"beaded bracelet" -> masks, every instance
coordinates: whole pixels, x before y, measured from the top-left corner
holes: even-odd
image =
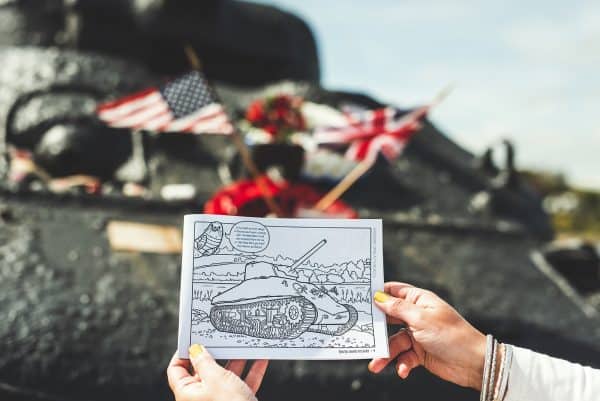
[[[499,369],[497,373],[497,379],[495,382],[493,393],[494,395],[493,400],[498,401],[499,399],[500,389],[503,376],[504,372],[505,358],[504,359],[505,353],[505,346],[502,344],[498,344],[498,351],[497,358],[499,358],[498,366],[499,364]]]
[[[496,361],[498,346],[498,341],[495,339],[493,339],[491,357],[491,362],[489,374],[489,381],[487,389],[488,389],[487,394],[487,401],[493,401],[495,389],[496,369]]]
[[[481,390],[480,397],[480,401],[488,401],[488,393],[489,375],[491,368],[492,352],[493,350],[494,340],[492,335],[488,334],[486,337],[486,350],[484,362],[484,368],[483,373]]]
[[[512,361],[512,357],[513,351],[512,346],[504,344],[504,358],[502,364],[502,373],[500,377],[500,384],[497,399],[499,401],[503,401],[506,395],[508,384],[508,379],[511,365]]]
[[[501,352],[501,344],[490,335],[486,335],[486,348],[480,398],[480,401],[503,401],[507,393],[508,383],[512,358],[513,350],[510,345],[503,344],[503,352]],[[496,372],[497,357],[501,358],[498,371]]]

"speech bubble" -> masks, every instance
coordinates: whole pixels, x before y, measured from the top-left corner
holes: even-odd
[[[270,235],[267,227],[259,223],[250,221],[243,221],[235,224],[232,228],[229,234],[229,240],[233,247],[239,251],[253,253],[260,252],[267,248],[270,240]]]

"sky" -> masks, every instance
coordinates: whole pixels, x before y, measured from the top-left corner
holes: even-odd
[[[311,27],[317,39],[322,67],[322,83],[326,88],[355,90],[367,93],[381,100],[403,107],[414,106],[429,101],[447,84],[454,85],[453,93],[429,116],[433,123],[454,140],[476,154],[503,138],[509,138],[517,145],[517,166],[564,173],[573,185],[600,190],[600,1],[474,0],[379,0],[361,1],[339,0],[263,0],[259,2],[273,5],[301,16]]]

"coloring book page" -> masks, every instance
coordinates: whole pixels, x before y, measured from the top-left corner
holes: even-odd
[[[257,218],[198,214],[184,216],[178,351],[181,358],[188,358],[188,347],[195,343],[203,344],[217,359],[364,359],[389,356],[385,316],[373,303],[373,293],[383,288],[382,220],[301,219]]]

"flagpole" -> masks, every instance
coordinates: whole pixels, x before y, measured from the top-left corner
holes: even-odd
[[[317,202],[314,209],[320,212],[324,212],[349,189],[359,179],[373,166],[376,160],[376,156],[372,158],[367,158],[358,163],[347,175],[343,177],[341,181]],[[453,87],[452,85],[446,85],[435,97],[426,108],[428,112],[432,107],[440,104],[448,95],[452,91]],[[421,107],[409,113],[406,117],[409,119],[419,115],[423,112]]]
[[[251,175],[257,185],[261,195],[271,213],[275,214],[278,217],[284,216],[283,215],[282,211],[274,200],[272,195],[266,185],[260,171],[257,167],[253,160],[247,145],[245,144],[241,135],[237,128],[232,124],[232,134],[233,142],[237,149],[241,157],[242,162]],[[202,64],[194,48],[187,43],[184,47],[185,53],[190,65],[194,70],[201,71],[202,67]]]
[[[191,67],[193,69],[197,71],[201,71],[202,69],[202,64],[196,52],[190,44],[186,44],[184,47],[184,51]]]
[[[338,199],[361,177],[370,169],[374,162],[370,157],[357,164],[337,185],[318,201],[318,202],[314,207],[315,210],[322,212],[326,210]]]
[[[250,173],[258,187],[262,197],[270,211],[276,215],[276,217],[282,217],[283,213],[274,200],[269,190],[265,184],[264,180],[260,171],[257,167],[252,158],[249,150],[247,146],[244,142],[238,130],[234,126],[232,134],[234,143],[240,154],[243,163]]]

